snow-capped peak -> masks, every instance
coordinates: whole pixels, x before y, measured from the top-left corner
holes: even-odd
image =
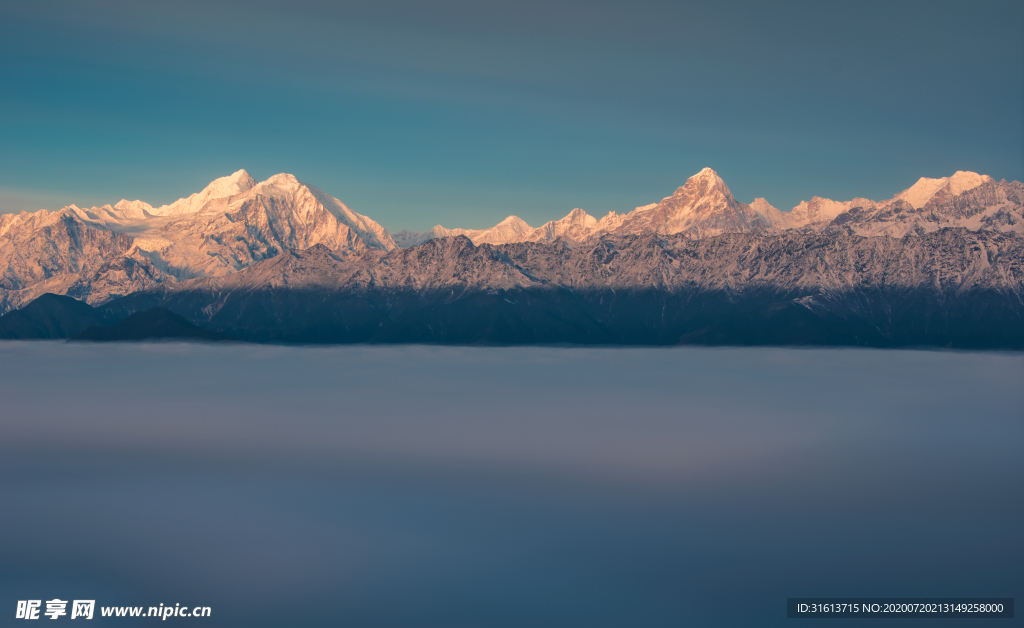
[[[754,199],[750,204],[751,209],[760,212],[779,211],[768,202],[765,198],[760,197]]]
[[[514,215],[510,215],[500,222],[497,226],[505,226],[517,230],[531,229],[531,227],[522,219]]]
[[[904,200],[916,209],[920,209],[938,194],[944,191],[955,196],[986,183],[994,181],[990,176],[967,171],[958,171],[950,177],[944,177],[936,179],[922,177],[911,187],[897,194],[893,200]]]
[[[115,204],[113,208],[118,211],[120,215],[127,219],[144,219],[147,213],[152,214],[153,208],[150,204],[140,200],[131,201],[124,199]]]
[[[694,181],[706,181],[711,183],[724,185],[724,181],[718,174],[718,173],[709,167],[706,167],[688,179],[687,183]]]
[[[245,192],[255,186],[256,182],[250,174],[244,169],[241,169],[228,176],[216,179],[210,183],[203,191],[209,191],[218,197],[229,196]]]
[[[287,173],[280,173],[270,177],[266,180],[255,185],[254,188],[275,188],[283,190],[295,190],[304,185],[294,176]]]
[[[216,179],[200,192],[166,205],[151,209],[150,214],[161,216],[197,213],[202,210],[211,200],[226,199],[249,191],[257,184],[246,170],[242,169],[228,176]]]
[[[705,167],[698,173],[688,178],[685,184],[676,190],[675,195],[685,195],[693,197],[702,197],[717,191],[727,197],[732,197],[731,192],[721,177],[711,168]]]
[[[591,226],[597,222],[597,219],[590,215],[584,210],[580,208],[574,208],[567,216],[562,219],[562,221],[572,224],[578,224],[587,226]]]
[[[968,171],[957,171],[949,179],[949,186],[951,194],[955,196],[986,183],[995,182],[992,177]]]

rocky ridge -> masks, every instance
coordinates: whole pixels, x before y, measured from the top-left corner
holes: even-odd
[[[560,237],[578,241],[606,234],[683,233],[695,239],[728,233],[753,233],[776,234],[792,229],[820,232],[829,228],[836,219],[849,234],[900,236],[930,232],[945,227],[965,227],[972,230],[985,229],[1024,234],[1024,188],[1020,182],[997,182],[989,176],[963,171],[938,179],[921,178],[916,184],[885,201],[857,198],[844,202],[818,197],[802,202],[788,212],[781,212],[761,197],[748,204],[737,201],[723,180],[711,168],[705,168],[660,202],[640,207],[626,214],[610,213],[599,219],[578,208],[562,219],[534,228],[518,217],[510,216],[493,228],[474,230],[445,228],[439,225],[426,232],[403,232],[398,246],[412,246],[433,238],[466,235],[476,244],[550,241]]]
[[[200,278],[160,286],[107,304],[121,316],[157,306],[179,313],[197,325],[245,340],[293,342],[369,342],[655,344],[825,344],[882,346],[924,345],[985,348],[1024,348],[1024,239],[1012,234],[947,228],[922,235],[897,238],[840,233],[726,234],[697,239],[681,234],[608,234],[572,245],[565,240],[475,246],[466,236],[435,239],[413,248],[338,252],[319,245],[303,251],[290,251],[229,276]]]
[[[588,250],[614,237],[680,236],[694,241],[734,234],[773,236],[791,234],[816,235],[841,241],[850,236],[890,237],[920,236],[948,228],[1024,235],[1024,185],[963,171],[942,179],[923,179],[886,202],[857,199],[841,202],[816,197],[782,213],[761,197],[748,204],[739,202],[716,172],[706,167],[662,201],[622,214],[611,212],[599,220],[579,208],[536,229],[513,215],[489,230],[446,229],[440,225],[425,233],[398,232],[394,239],[376,222],[347,208],[341,201],[285,173],[257,183],[244,169],[216,180],[200,192],[158,208],[139,200],[83,209],[73,205],[54,211],[0,215],[0,313],[16,308],[43,293],[63,294],[98,305],[131,293],[151,291],[158,286],[227,277],[284,253],[318,246],[340,259],[370,258],[434,240],[456,239],[476,246],[551,243],[572,250]],[[420,286],[423,272],[411,268],[401,281]],[[648,280],[626,271],[623,276],[643,287]],[[374,281],[389,282],[387,273],[377,269]],[[499,283],[513,279],[500,273],[489,278]],[[476,289],[486,290],[486,280],[479,280]],[[399,257],[390,257],[387,264],[399,264]]]
[[[279,174],[257,184],[244,169],[214,181],[202,191],[156,209],[143,201],[121,201],[116,204],[83,209],[73,205],[54,211],[0,215],[0,267],[5,268],[0,284],[0,313],[16,307],[44,293],[66,294],[91,303],[99,303],[164,282],[200,277],[227,275],[285,251],[322,244],[334,250],[393,249],[396,245],[384,229],[368,217],[355,213],[336,198],[287,174]]]
[[[604,235],[573,247],[564,241],[474,245],[467,236],[434,239],[416,247],[389,251],[369,250],[339,254],[320,244],[305,251],[291,251],[229,276],[197,279],[162,286],[157,292],[168,294],[185,291],[225,293],[283,289],[287,290],[456,292],[467,291],[497,292],[524,289],[619,290],[644,289],[672,292],[695,290],[736,292],[767,288],[784,293],[838,294],[860,289],[928,289],[952,295],[983,288],[1012,296],[1024,303],[1024,238],[987,231],[975,232],[960,228],[935,231],[919,237],[892,238],[883,236],[787,232],[779,235],[731,234],[695,239],[682,234]]]

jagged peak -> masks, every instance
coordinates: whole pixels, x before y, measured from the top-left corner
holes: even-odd
[[[573,210],[558,222],[571,224],[572,225],[581,225],[587,227],[593,226],[597,223],[597,219],[589,214],[584,210],[580,208],[574,208]]]
[[[731,198],[731,192],[728,187],[718,173],[709,167],[705,167],[698,173],[688,178],[685,184],[676,190],[676,195],[691,194],[702,196],[713,192],[718,191]]]
[[[199,194],[202,195],[206,194],[210,198],[221,198],[246,192],[256,185],[256,182],[246,170],[242,169],[227,176],[218,178],[213,181]]]
[[[526,228],[528,229],[531,228],[526,221],[514,215],[510,215],[500,222],[497,226],[514,226]]]
[[[773,206],[764,198],[758,197],[753,200],[750,204],[750,207],[756,211],[780,211]]]
[[[244,169],[240,169],[226,177],[222,177],[222,179],[226,179],[238,182],[253,181],[253,179],[249,173]]]

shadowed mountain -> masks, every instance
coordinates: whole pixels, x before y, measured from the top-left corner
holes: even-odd
[[[0,316],[0,339],[64,339],[73,337],[89,327],[109,325],[117,322],[123,317],[104,310],[94,308],[85,303],[69,297],[47,293],[37,298],[21,309]]]
[[[75,341],[132,341],[155,340],[196,340],[213,341],[232,340],[233,338],[227,335],[202,329],[164,308],[154,307],[142,312],[132,314],[114,326],[93,326],[86,329],[71,339]]]
[[[227,277],[198,279],[115,300],[104,307],[126,314],[162,305],[209,329],[256,342],[497,344],[766,345],[931,346],[969,348],[1024,348],[1024,237],[991,232],[971,232],[961,228],[902,238],[791,232],[782,235],[730,234],[693,240],[683,234],[609,235],[571,246],[563,241],[474,246],[466,236],[431,240],[417,247],[340,255],[322,246],[288,252]]]

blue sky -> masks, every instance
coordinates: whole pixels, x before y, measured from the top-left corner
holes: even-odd
[[[705,165],[717,169],[741,202],[762,195],[782,210],[816,194],[842,200],[857,196],[886,198],[924,176],[938,177],[967,169],[1009,179],[1024,178],[1024,2],[560,2],[219,2],[4,2],[0,8],[0,212],[141,198],[157,205],[199,190],[212,179],[245,167],[259,180],[284,171],[323,189],[392,230],[444,225],[483,228],[513,213],[536,225],[580,207],[596,215],[625,210],[663,198]]]

